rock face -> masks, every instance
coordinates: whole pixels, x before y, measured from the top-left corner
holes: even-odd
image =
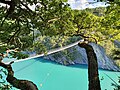
[[[76,45],[76,46],[73,47],[63,51],[55,53],[55,54],[48,55],[43,58],[48,59],[49,59],[58,63],[66,65],[75,64],[87,64],[88,62],[88,61],[85,49],[81,48],[80,47]],[[104,69],[116,71],[120,71],[120,70],[115,64],[105,53],[105,52],[104,48],[96,44],[92,43],[89,44],[92,45],[95,52],[97,56],[98,62],[98,67]]]
[[[114,43],[119,49],[120,47],[120,41],[115,40]]]

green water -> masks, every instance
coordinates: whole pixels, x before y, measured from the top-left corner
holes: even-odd
[[[40,58],[35,58],[37,59],[26,60],[28,61],[17,62],[12,65],[15,72],[15,76],[20,79],[27,79],[32,81],[36,84],[39,89],[40,90],[88,90],[88,78],[87,71],[88,73],[87,66],[83,65],[69,66],[69,67],[67,66],[59,65],[53,62],[51,62],[47,60]],[[101,86],[102,90],[108,89],[106,90],[113,90],[113,86],[112,88],[111,83],[114,82],[103,73],[105,73],[110,76],[110,77],[116,81],[117,81],[118,78],[117,75],[120,75],[120,73],[118,72],[107,71],[103,70],[99,70],[100,78],[104,80],[101,80]]]

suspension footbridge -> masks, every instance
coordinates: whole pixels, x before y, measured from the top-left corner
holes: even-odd
[[[69,48],[74,46],[78,44],[79,42],[83,42],[85,40],[81,39],[83,40],[79,40],[71,44],[61,47],[53,49],[48,51],[47,54],[44,53],[30,57],[24,59],[18,60],[14,60],[14,62],[24,61],[30,59],[41,57],[47,55],[52,54],[57,52],[62,51]],[[12,62],[10,61],[11,62],[6,62],[8,63]]]

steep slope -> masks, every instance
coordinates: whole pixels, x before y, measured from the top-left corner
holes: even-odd
[[[46,56],[43,58],[49,59],[53,61],[55,61],[61,64],[67,65],[72,64],[87,64],[87,56],[85,50],[83,48],[79,48],[77,45],[73,47],[63,51],[55,53],[56,54],[51,54],[47,56]],[[99,68],[110,70],[116,71],[120,71],[120,70],[115,64],[105,53],[105,52],[104,48],[96,44],[92,43],[90,44],[93,46],[94,50],[97,55]]]

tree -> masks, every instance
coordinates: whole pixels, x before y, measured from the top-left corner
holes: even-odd
[[[93,41],[97,42],[98,41],[103,40],[103,36],[108,39],[110,37],[108,36],[106,31],[105,31],[108,27],[111,28],[107,31],[113,30],[111,31],[118,30],[117,28],[114,29],[112,26],[118,25],[119,21],[117,24],[115,20],[113,21],[115,22],[112,21],[113,15],[112,16],[113,12],[109,18],[105,18],[109,16],[110,15],[102,16],[96,16],[89,12],[85,10],[86,11],[75,11],[71,10],[68,4],[62,2],[67,0],[51,0],[53,1],[45,0],[38,0],[40,1],[35,0],[31,1],[32,0],[10,0],[12,1],[1,0],[0,2],[10,6],[11,7],[0,7],[0,12],[1,10],[0,17],[1,26],[0,29],[0,51],[1,53],[7,50],[5,49],[8,48],[10,49],[14,48],[18,48],[21,50],[25,50],[29,48],[43,47],[44,46],[40,44],[42,43],[37,43],[36,39],[39,35],[43,36],[44,35],[50,35],[48,36],[57,35],[78,36],[80,36],[84,38],[88,41]],[[98,74],[98,70],[96,54],[94,52],[93,48],[87,43],[82,43],[78,45],[81,46],[86,49],[87,54],[89,62],[89,73],[88,71],[90,84],[89,85],[89,90],[100,90],[100,84]],[[26,80],[27,81],[22,81],[17,79],[13,76],[14,74],[11,67],[11,63],[7,65],[1,62],[0,61],[0,65],[5,68],[10,72],[7,76],[11,76],[6,80],[10,81],[13,80],[26,83],[27,82],[29,87],[29,84],[32,89],[33,87],[37,89],[35,85],[31,82]],[[16,84],[14,85],[15,82],[10,82],[12,85],[20,89],[25,88],[22,90],[26,90],[26,87],[22,86],[22,84],[18,84],[20,85],[19,88]],[[35,6],[34,10],[30,9],[30,5],[34,7]],[[109,24],[111,24],[114,23],[114,25],[109,26]],[[40,33],[37,36],[36,33]],[[106,22],[109,20],[111,22]],[[106,26],[106,23],[110,23],[108,24]],[[91,64],[93,64],[93,68]],[[98,86],[95,88],[93,87]],[[90,56],[93,55],[93,57]]]
[[[112,52],[111,57],[115,60],[116,64],[120,67],[120,61],[119,63],[120,59],[120,48],[115,48]]]
[[[89,86],[89,90],[101,90],[99,76],[98,71],[98,67],[97,58],[95,53],[92,47],[92,46],[85,42],[84,42],[77,44],[81,47],[85,48],[87,54],[88,62],[88,72]]]
[[[19,50],[25,50],[32,47],[37,45],[41,47],[42,46],[34,42],[35,38],[37,38],[38,37],[34,34],[37,32],[40,32],[40,35],[48,35],[50,36],[54,34],[54,35],[58,35],[60,33],[64,31],[64,34],[69,33],[69,31],[67,31],[68,26],[67,26],[70,21],[68,17],[68,19],[66,19],[67,17],[65,16],[69,16],[71,15],[69,11],[70,9],[68,6],[68,4],[65,4],[61,1],[63,0],[54,0],[50,1],[46,0],[41,0],[37,1],[37,0],[32,1],[28,0],[14,0],[8,1],[4,0],[0,0],[0,2],[9,6],[5,6],[7,7],[0,7],[0,12],[1,10],[0,17],[1,26],[0,29],[0,49],[1,55],[0,66],[5,67],[3,68],[7,69],[8,73],[6,80],[13,85],[13,86],[22,90],[26,90],[26,88],[30,90],[37,90],[37,88],[35,84],[30,81],[26,80],[18,80],[18,79],[14,77],[14,72],[12,69],[11,65],[13,62],[9,63],[11,64],[6,64],[2,62],[2,58],[4,58],[4,54],[1,53],[6,52],[10,49],[10,50],[12,49],[19,48]],[[33,6],[31,5],[35,6],[35,8],[34,10],[30,9],[29,5]],[[19,57],[18,54],[17,57]],[[72,29],[71,30],[72,32]]]
[[[111,6],[107,7],[106,10],[105,14],[104,14],[101,16],[97,15],[99,16],[94,16],[94,15],[87,12],[86,11],[81,13],[82,12],[76,12],[75,15],[75,21],[74,19],[73,23],[74,21],[76,28],[77,26],[76,35],[79,35],[83,37],[88,41],[92,42],[91,41],[92,38],[95,42],[97,41],[100,45],[101,43],[101,42],[109,40],[114,41],[116,39],[118,40],[120,37],[119,32],[120,34],[119,26],[120,22],[119,20],[120,18],[118,12],[119,12],[118,8],[120,8],[119,6],[119,2],[115,3],[112,3]],[[89,86],[89,90],[101,90],[100,85],[99,77],[98,74],[98,70],[96,54],[95,54],[93,49],[92,46],[89,45],[87,41],[87,44],[86,41],[82,43],[77,44],[81,47],[85,48],[87,54],[88,62],[88,70]],[[111,37],[112,36],[114,37]]]

